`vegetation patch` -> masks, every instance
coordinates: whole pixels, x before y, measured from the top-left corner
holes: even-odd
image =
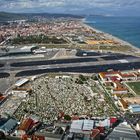
[[[7,43],[11,45],[15,45],[30,44],[65,44],[68,42],[62,38],[58,38],[54,36],[52,36],[52,37],[41,34],[39,35],[34,35],[26,36],[22,36],[18,35],[18,37],[13,39],[9,40],[9,43]]]
[[[128,86],[138,95],[140,95],[140,82],[131,82],[127,83]]]

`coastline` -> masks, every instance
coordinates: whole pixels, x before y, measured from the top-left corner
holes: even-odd
[[[91,29],[92,30],[98,33],[102,33],[106,38],[111,39],[115,41],[120,43],[122,45],[129,46],[132,50],[134,53],[139,53],[140,52],[140,48],[137,47],[128,42],[121,39],[111,34],[107,33],[95,28],[96,27],[93,27],[89,25],[87,25],[89,24],[84,21],[81,22],[83,25],[84,26]]]

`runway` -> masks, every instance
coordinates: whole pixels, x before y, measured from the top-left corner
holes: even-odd
[[[52,60],[34,61],[22,62],[14,63],[13,63],[9,66],[14,67],[21,67],[34,66],[47,65],[62,64],[70,64],[79,63],[94,62],[98,61],[98,58],[88,57],[83,57],[81,58],[64,59]],[[116,54],[115,55],[105,56],[98,57],[101,58],[106,61],[107,60],[114,60],[127,59],[125,60],[132,59],[136,59],[137,57],[132,56],[128,55]],[[138,59],[140,59],[139,57]]]
[[[16,77],[27,76],[31,76],[40,74],[49,73],[54,72],[52,73],[59,72],[67,72],[82,73],[97,73],[106,71],[110,69],[112,69],[116,71],[120,70],[121,71],[127,70],[138,69],[140,68],[140,62],[136,62],[132,63],[127,63],[111,64],[105,65],[89,66],[81,66],[73,67],[57,68],[52,68],[44,69],[30,70],[18,72],[16,75]]]
[[[4,67],[4,64],[0,64],[0,67]]]
[[[2,72],[1,74],[0,72],[0,78],[6,78],[10,76],[10,74],[6,72]]]
[[[94,56],[86,56],[74,58],[65,59],[45,60],[36,60],[30,61],[24,60],[16,62],[13,59],[13,63],[11,60],[9,63],[3,64],[5,65],[0,68],[0,78],[7,77],[9,77],[11,73],[15,73],[15,77],[29,76],[42,74],[49,73],[54,72],[52,73],[63,72],[82,73],[97,73],[109,70],[110,69],[123,71],[125,70],[140,69],[140,57],[130,56],[132,55],[118,54],[104,54],[96,53],[96,55]]]
[[[12,62],[11,67],[20,67],[33,66],[46,65],[61,64],[68,64],[75,63],[88,62],[92,62],[99,61],[95,58],[76,58],[72,59],[64,59],[52,60],[34,61],[25,62],[13,63]]]
[[[125,55],[121,54],[119,55],[115,55],[102,57],[101,58],[105,60],[113,60],[126,59],[133,59],[137,58],[137,57],[129,55]]]

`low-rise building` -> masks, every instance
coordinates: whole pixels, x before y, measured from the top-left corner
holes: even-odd
[[[140,73],[138,72],[134,72],[134,76],[135,75],[137,80],[140,80]]]
[[[32,135],[34,136],[23,135],[21,140],[46,140],[49,139],[44,137],[46,136],[42,136]]]
[[[122,99],[120,99],[119,101],[118,99],[118,104],[124,111],[128,109],[128,105],[129,106],[127,102]]]
[[[100,130],[95,128],[95,124],[94,120],[73,120],[70,128],[70,133],[68,135],[67,139],[75,139],[80,138],[78,137],[85,139],[83,138],[90,140],[90,139],[95,140],[100,140]]]
[[[28,78],[23,78],[19,80],[15,83],[16,88],[17,87],[19,87],[27,83],[29,80]]]
[[[132,81],[137,80],[137,78],[135,74],[133,73],[121,73],[121,78],[123,81],[127,81],[134,80]]]
[[[138,104],[131,104],[133,105],[129,105],[128,109],[129,109],[131,113],[135,114],[139,114],[140,112],[140,105]]]
[[[136,131],[133,129],[132,129],[130,125],[129,125],[125,122],[120,124],[118,125],[120,126],[115,127],[113,131],[109,134],[105,140],[139,140],[138,136],[136,135]]]
[[[0,128],[0,131],[1,129],[4,133],[9,134],[15,129],[18,124],[18,121],[14,119],[10,118],[12,119],[7,120]]]
[[[122,77],[120,75],[121,73],[117,71],[111,71],[107,72],[103,72],[99,73],[99,77],[100,77],[102,81],[109,81],[111,77],[115,77],[116,80],[116,78],[120,79]],[[111,81],[112,81],[112,80],[111,79]]]
[[[121,87],[113,89],[111,91],[113,95],[115,95],[119,96],[123,94],[123,95],[128,93],[128,90],[126,88],[122,88]]]
[[[124,97],[123,100],[129,104],[140,104],[140,97],[138,96],[134,97]]]
[[[127,94],[128,92],[128,90],[122,83],[118,82],[113,82],[114,88],[110,91],[112,91],[112,94],[120,95],[123,94]]]
[[[25,132],[29,130],[29,128],[30,130],[33,125],[33,120],[30,118],[28,118],[24,120],[19,127],[19,130],[25,131]]]

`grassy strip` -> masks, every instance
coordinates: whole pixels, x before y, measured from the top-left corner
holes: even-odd
[[[105,95],[108,101],[108,103],[112,104],[112,107],[116,110],[114,111],[119,111],[119,110],[115,104],[114,105],[114,100],[112,98],[109,94],[108,92],[102,84],[100,80],[98,78],[98,80],[100,84],[104,90]]]
[[[127,83],[128,86],[138,95],[140,95],[140,82],[130,82],[132,83]]]

